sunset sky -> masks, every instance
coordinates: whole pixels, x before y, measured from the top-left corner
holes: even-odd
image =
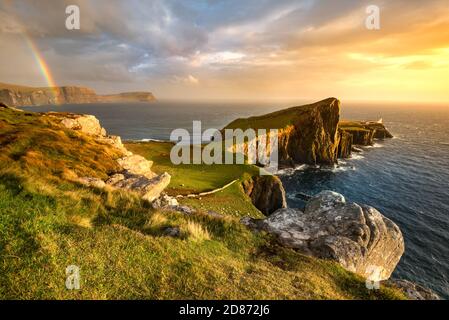
[[[375,0],[367,1],[345,0],[340,1],[298,0],[195,0],[88,0],[50,1],[0,0],[0,82],[37,86],[45,86],[49,83],[36,60],[36,50],[47,66],[57,85],[77,85],[90,86],[100,93],[141,90],[152,91],[158,98],[199,99],[279,99],[318,99],[332,96],[349,100],[383,100],[449,102],[449,0]],[[68,31],[65,27],[65,7],[71,4],[79,5],[81,12],[81,30]],[[366,8],[369,4],[380,6],[381,30],[369,30],[365,28]]]

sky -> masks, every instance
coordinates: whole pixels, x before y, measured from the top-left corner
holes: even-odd
[[[45,86],[49,83],[37,61],[33,46],[47,65],[56,85],[79,85],[92,87],[99,93],[143,90],[152,92],[160,99],[322,99],[332,96],[347,100],[437,102],[449,102],[449,0],[345,0],[333,1],[311,0],[62,0],[0,0],[0,82],[34,86]],[[66,6],[76,4],[80,9],[80,30],[66,30]],[[366,9],[370,4],[380,7],[380,30],[367,30],[365,23],[368,16]]]

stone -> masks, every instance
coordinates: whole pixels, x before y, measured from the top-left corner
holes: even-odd
[[[225,217],[221,214],[217,212],[210,210],[208,212],[207,210],[207,215],[214,218],[222,218]]]
[[[168,196],[167,194],[162,194],[161,196],[152,202],[152,205],[153,209],[166,208],[176,207],[180,205],[175,197]]]
[[[165,236],[177,238],[181,237],[181,230],[179,228],[175,227],[168,227],[163,230],[162,234]]]
[[[99,121],[95,116],[89,115],[80,115],[70,114],[65,117],[61,122],[62,125],[69,129],[80,131],[87,134],[95,136],[99,136],[103,137],[106,136],[106,132],[104,128],[102,128]]]
[[[125,175],[121,174],[115,174],[111,176],[110,176],[108,180],[107,179],[106,184],[113,185],[114,185],[120,181],[124,180],[125,179]]]
[[[189,215],[190,215],[196,212],[196,210],[190,207],[186,206],[174,206],[176,207],[172,207],[171,209],[184,214]]]
[[[287,247],[294,248],[307,255],[336,261],[346,269],[357,273],[374,281],[387,280],[394,270],[404,251],[404,242],[400,228],[374,208],[349,202],[340,194],[330,191],[323,191],[311,199],[306,205],[304,213],[298,209],[286,208],[278,210],[260,223],[261,227],[268,232],[277,236],[280,243]]]
[[[154,162],[148,160],[143,157],[139,155],[132,155],[130,156],[126,156],[117,160],[118,164],[128,173],[135,175],[142,175],[149,179],[155,178],[156,174],[150,170]]]
[[[141,175],[129,174],[123,174],[124,180],[121,176],[115,175],[113,179],[108,180],[108,184],[116,188],[128,190],[138,193],[143,199],[149,202],[152,202],[158,198],[163,191],[170,183],[171,177],[168,173],[164,173],[160,175],[150,179],[145,176]]]
[[[82,184],[89,187],[93,187],[101,189],[105,187],[106,185],[106,183],[102,180],[98,178],[88,177],[83,177],[78,179],[78,181]]]
[[[386,282],[402,290],[409,300],[442,300],[439,296],[431,290],[429,289],[414,283],[407,280],[391,279]]]
[[[263,221],[264,220],[259,219],[255,219],[248,216],[241,218],[240,223],[242,224],[253,231],[257,231],[256,232],[260,231],[264,228]]]
[[[123,154],[127,156],[131,156],[132,154],[131,152],[126,149],[122,142],[121,137],[117,136],[110,135],[106,136],[97,138],[99,139],[97,140],[103,143],[108,144],[122,151]]]

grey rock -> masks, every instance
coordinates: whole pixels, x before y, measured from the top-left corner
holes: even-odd
[[[168,227],[163,230],[163,235],[166,236],[170,237],[179,238],[181,235],[181,230],[179,228],[175,227]]]
[[[82,184],[89,187],[92,187],[101,189],[105,187],[106,185],[106,183],[102,180],[98,178],[88,177],[81,177],[83,178],[78,178],[78,181]]]
[[[115,175],[107,182],[113,187],[132,191],[138,193],[145,200],[152,202],[158,198],[163,191],[170,183],[171,177],[168,173],[165,173],[150,179],[142,175],[127,174],[121,175]],[[123,175],[124,179],[121,179]]]
[[[76,130],[83,132],[90,135],[97,136],[102,136],[102,137],[106,136],[106,132],[104,128],[102,128],[99,121],[95,116],[89,115],[81,115],[71,114],[64,117],[60,124],[69,129]]]
[[[439,296],[431,290],[429,289],[414,283],[407,280],[392,279],[387,282],[397,287],[402,290],[407,297],[411,300],[442,300]]]
[[[166,194],[162,194],[161,196],[152,202],[152,205],[153,209],[168,208],[180,206],[176,198],[174,197],[169,196]]]
[[[157,177],[155,173],[150,170],[154,162],[148,160],[143,157],[139,155],[129,155],[131,156],[126,156],[117,160],[118,163],[127,173],[135,175],[142,175],[150,179]]]
[[[190,207],[186,206],[174,206],[176,207],[172,207],[171,209],[184,214],[189,215],[193,214],[197,211],[196,210]]]
[[[361,206],[355,203],[346,202],[345,198],[340,194],[330,191],[323,191],[308,202],[304,212],[298,209],[287,208],[278,210],[260,224],[261,228],[277,236],[280,243],[285,246],[297,249],[303,253],[315,257],[334,260],[340,264],[346,269],[357,273],[376,281],[388,279],[399,261],[404,251],[404,242],[401,231],[392,221],[385,217],[374,208],[367,206]]]
[[[214,211],[209,210],[208,212],[207,210],[207,214],[211,217],[218,218],[222,218],[225,217],[221,214]]]

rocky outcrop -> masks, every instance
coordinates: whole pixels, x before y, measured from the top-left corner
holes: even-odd
[[[106,183],[111,186],[116,188],[128,190],[138,193],[142,199],[147,201],[152,202],[157,199],[164,190],[170,183],[171,177],[168,173],[164,173],[160,175],[153,174],[155,175],[151,179],[143,175],[130,174],[128,171],[123,174],[117,174],[112,176]]]
[[[135,155],[131,154],[133,155],[126,156],[117,160],[119,164],[124,170],[130,174],[136,175],[140,175],[144,176],[149,179],[153,178],[157,175],[150,170],[154,162],[148,160],[143,157],[139,155]]]
[[[81,131],[87,134],[95,136],[106,136],[106,132],[104,128],[102,128],[98,119],[94,116],[90,115],[86,115],[66,114],[62,120],[61,123],[63,126],[69,129]],[[57,116],[57,113],[49,113]]]
[[[334,97],[312,104],[290,108],[260,116],[234,120],[223,129],[240,129],[244,131],[248,129],[278,129],[278,135],[279,165],[291,167],[300,164],[336,164],[338,158],[346,158],[350,157],[353,145],[373,145],[373,139],[392,137],[382,123],[361,121],[340,121],[340,101]],[[245,144],[241,150],[247,149]]]
[[[263,214],[268,215],[281,208],[285,208],[287,207],[285,191],[279,178],[275,176],[256,176],[244,181],[242,184],[244,191],[250,198],[255,207],[259,209]]]
[[[123,156],[116,160],[122,171],[112,174],[106,182],[100,179],[92,177],[80,177],[77,181],[82,184],[90,187],[103,188],[107,185],[112,187],[131,191],[139,194],[141,198],[149,202],[156,200],[170,183],[171,177],[168,173],[158,175],[151,170],[153,162],[146,160],[143,156],[133,154],[126,149],[122,143],[120,137],[114,136],[108,136],[105,129],[101,127],[100,122],[94,116],[65,113],[59,113],[51,112],[42,115],[58,119],[63,127],[73,130],[82,132],[95,138],[98,142],[108,144],[120,150]]]
[[[245,130],[249,128],[256,129],[278,129],[279,137],[279,164],[286,166],[290,166],[297,163],[316,164],[332,164],[337,162],[337,153],[340,139],[340,135],[338,129],[340,106],[340,101],[335,98],[331,98],[312,104],[290,108],[261,116],[235,120],[223,129],[240,129]]]
[[[353,143],[353,136],[348,132],[341,130],[339,130],[340,139],[339,142],[337,156],[339,158],[348,158],[351,156]]]
[[[350,134],[352,137],[352,144],[357,145],[364,146],[373,145],[374,143],[374,135],[375,131],[374,130],[364,129],[358,129],[354,130],[348,129],[343,129],[342,131],[347,134]]]
[[[379,122],[361,121],[341,121],[339,124],[340,132],[341,130],[342,135],[349,135],[350,139],[350,143],[341,138],[340,144],[347,147],[348,144],[354,145],[365,146],[373,145],[375,139],[384,139],[393,137],[391,133],[387,130],[383,123]],[[341,156],[344,158],[349,156]]]
[[[399,288],[406,295],[408,299],[413,300],[442,300],[439,296],[431,290],[429,289],[414,283],[407,280],[389,279],[386,283],[393,286]]]
[[[374,208],[367,206],[361,206],[355,203],[347,202],[343,196],[331,191],[323,191],[309,201],[306,205],[304,212],[298,209],[280,209],[264,220],[244,221],[250,226],[262,229],[277,236],[280,243],[285,246],[296,249],[307,255],[336,261],[346,269],[357,273],[374,281],[378,281],[388,279],[399,261],[404,251],[404,242],[401,231],[392,221],[385,217]]]
[[[369,123],[365,125],[369,129],[374,131],[374,136],[373,134],[374,139],[380,139],[393,138],[393,136],[386,128],[382,123]]]
[[[128,92],[124,93],[114,94],[109,95],[105,95],[97,96],[99,102],[104,103],[137,102],[152,102],[156,100],[153,94],[149,92]]]
[[[151,102],[156,100],[151,92],[137,92],[123,93],[111,95],[97,95],[95,91],[89,88],[83,87],[69,86],[45,88],[37,88],[4,84],[0,83],[0,101],[12,106],[27,106],[48,105],[71,104],[94,103],[129,102]]]

